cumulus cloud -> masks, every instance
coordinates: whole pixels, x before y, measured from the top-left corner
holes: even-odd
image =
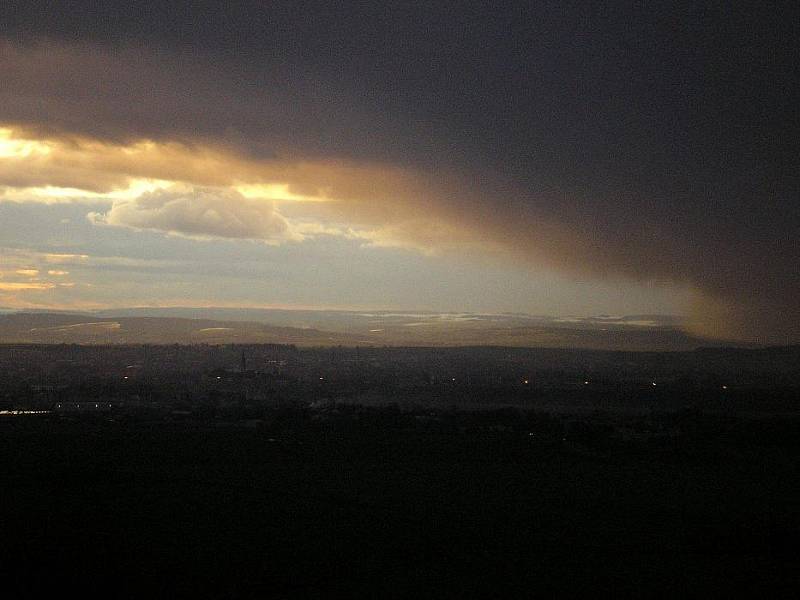
[[[94,223],[122,227],[159,231],[191,237],[205,238],[213,237],[262,240],[272,242],[302,239],[290,227],[288,223],[276,209],[273,203],[267,200],[247,198],[234,190],[227,189],[177,186],[172,188],[143,193],[135,199],[115,201],[110,209],[104,213],[90,212],[89,217]]]

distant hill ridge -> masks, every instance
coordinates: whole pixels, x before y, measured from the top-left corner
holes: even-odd
[[[0,316],[0,343],[84,343],[107,344],[140,343],[278,343],[311,345],[352,344],[355,340],[346,335],[309,329],[273,326],[255,322],[231,322],[202,319],[153,317],[130,317],[104,318],[88,314],[50,313],[14,313]]]
[[[512,314],[498,314],[377,311],[370,312],[261,309],[207,309],[183,308],[151,309],[135,308],[84,312],[13,312],[0,315],[0,343],[171,344],[283,343],[304,346],[382,346],[479,346],[542,347],[609,350],[676,351],[724,345],[709,340],[694,338],[679,328],[675,317],[643,316],[559,318]],[[240,318],[221,319],[216,317],[222,313]]]

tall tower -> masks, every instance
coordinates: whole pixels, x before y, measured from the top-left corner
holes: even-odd
[[[240,365],[242,374],[243,373],[247,371],[246,367],[247,363],[246,355],[244,349],[243,349],[241,353],[241,365]]]

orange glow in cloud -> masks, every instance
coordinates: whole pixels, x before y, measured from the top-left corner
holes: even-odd
[[[5,127],[0,130],[4,160],[0,163],[0,201],[50,203],[111,203],[111,211],[92,213],[95,223],[148,228],[150,223],[184,223],[188,230],[163,226],[166,232],[203,237],[205,224],[209,236],[251,237],[241,210],[256,210],[256,202],[263,201],[265,210],[274,205],[276,223],[285,220],[288,233],[280,235],[283,240],[299,240],[320,235],[334,235],[363,240],[366,245],[407,248],[433,255],[445,248],[472,245],[477,237],[469,233],[469,225],[447,215],[435,198],[442,193],[433,187],[430,180],[408,170],[377,164],[358,164],[344,161],[262,160],[244,157],[229,150],[196,144],[143,140],[122,144],[75,137],[38,139],[23,130]],[[215,194],[227,208],[215,211],[213,227],[207,215],[199,222],[192,196],[208,199]],[[181,203],[169,202],[169,218],[153,213],[151,195],[158,192],[187,199]]]

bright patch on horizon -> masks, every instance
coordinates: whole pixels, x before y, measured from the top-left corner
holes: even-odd
[[[0,282],[0,291],[14,291],[37,290],[47,290],[56,287],[54,283],[28,282]]]
[[[31,328],[31,332],[41,331],[52,332],[83,331],[109,331],[121,329],[121,324],[118,322],[87,322],[60,326],[40,328]]]

